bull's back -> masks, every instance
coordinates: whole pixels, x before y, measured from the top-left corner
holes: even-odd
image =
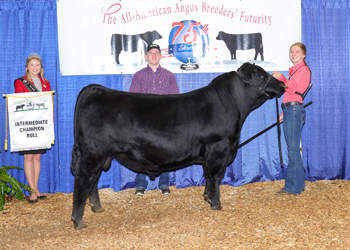
[[[92,86],[88,91],[84,91],[78,98],[76,109],[76,114],[85,119],[91,118],[90,123],[96,123],[100,120],[100,126],[110,126],[110,122],[118,126],[118,130],[122,130],[123,125],[139,126],[150,131],[153,130],[161,130],[174,129],[178,126],[184,127],[190,125],[194,121],[198,123],[204,123],[212,112],[213,104],[210,97],[206,96],[204,91],[200,94],[191,94],[191,93],[175,95],[162,95],[133,93],[114,90],[106,88],[102,86]]]
[[[215,97],[215,92],[210,90],[210,88],[204,88],[188,93],[176,95],[160,95],[133,93],[114,90],[106,88],[100,85],[90,85],[82,90],[78,97],[75,113],[75,140],[78,136],[85,137],[80,140],[92,140],[100,141],[100,131],[111,134],[107,139],[127,142],[139,136],[137,133],[144,133],[149,135],[157,140],[170,140],[180,134],[185,130],[191,130],[190,135],[194,136],[205,127],[209,123],[220,122],[218,115],[220,107],[216,107],[221,103]]]

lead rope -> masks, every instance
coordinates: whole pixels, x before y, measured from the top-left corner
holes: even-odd
[[[277,123],[278,139],[279,153],[280,159],[280,163],[282,169],[283,167],[283,161],[281,145],[281,138],[280,140],[281,132],[280,127],[279,114],[279,110],[278,99],[276,96],[276,105],[277,119]]]

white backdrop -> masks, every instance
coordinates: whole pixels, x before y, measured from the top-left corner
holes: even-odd
[[[173,28],[173,23],[192,20],[201,24],[201,37],[205,36],[207,40],[203,43],[207,52],[196,62],[200,68],[188,72],[192,73],[209,72],[223,72],[235,70],[245,61],[253,62],[261,66],[268,71],[287,71],[291,65],[288,52],[291,44],[301,41],[301,0],[226,0],[206,1],[188,0],[184,1],[176,0],[171,1],[157,0],[148,1],[140,0],[114,1],[108,0],[61,0],[57,2],[59,52],[61,75],[121,74],[131,74],[146,66],[142,44],[138,44],[139,50],[132,52],[130,48],[119,53],[119,63],[117,63],[112,51],[111,38],[113,34],[134,35],[141,34],[155,30],[162,38],[153,41],[162,47],[162,56],[161,65],[175,73],[184,72],[180,67],[184,63],[168,53],[168,47],[172,38],[170,34]],[[241,34],[261,33],[264,59],[263,61],[260,54],[254,61],[255,49],[238,49],[236,59],[231,60],[230,51],[223,40],[216,39],[220,31],[230,34],[243,35]],[[183,30],[184,34],[189,34],[188,41],[193,41],[193,31]]]

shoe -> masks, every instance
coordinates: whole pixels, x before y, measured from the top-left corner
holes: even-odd
[[[170,194],[170,189],[167,187],[162,187],[163,188],[160,188],[161,193],[162,191],[162,195],[166,195]]]
[[[46,199],[48,197],[44,195],[40,195],[42,196],[38,196],[36,197],[40,200]]]
[[[287,192],[282,189],[276,193],[274,194],[277,196],[284,196],[293,195]]]
[[[38,202],[38,199],[33,199],[35,200],[29,200],[29,203],[33,203],[31,204],[36,203]]]
[[[137,188],[135,194],[137,196],[143,196],[145,193],[145,189],[143,188]]]

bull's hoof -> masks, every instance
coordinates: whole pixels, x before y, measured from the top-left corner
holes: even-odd
[[[79,226],[74,228],[77,230],[83,229],[83,228],[87,227],[87,224],[84,223]]]
[[[101,207],[98,209],[98,208],[94,206],[91,206],[91,210],[95,213],[101,213],[105,211],[106,210]]]
[[[214,206],[211,206],[211,210],[221,210],[222,206],[221,208],[221,204],[218,204]]]
[[[100,204],[95,205],[91,203],[89,203],[89,205],[91,208],[92,212],[97,213],[103,213],[101,212],[105,211],[101,206]]]
[[[210,204],[211,204],[211,201],[207,195],[204,195],[204,200]]]
[[[74,228],[77,230],[87,227],[87,224],[83,223],[82,219],[81,222],[79,222],[72,217],[71,218],[72,222],[73,220]]]

